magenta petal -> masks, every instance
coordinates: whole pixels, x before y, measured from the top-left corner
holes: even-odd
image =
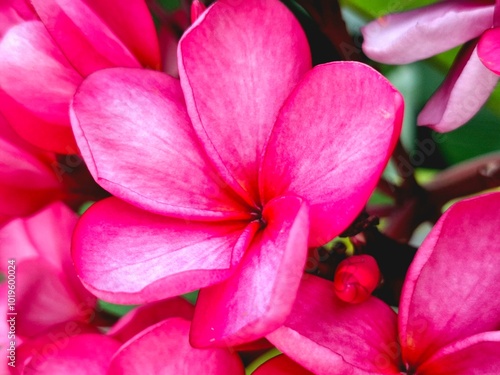
[[[428,126],[439,132],[445,132],[453,130],[463,125],[475,115],[486,101],[495,87],[499,77],[486,68],[478,58],[476,44],[475,42],[471,42],[462,49],[444,82],[433,95],[420,113],[417,120],[418,124]]]
[[[281,195],[291,194],[303,197],[310,206],[311,228],[309,244],[315,246],[324,244],[343,231],[361,211],[373,190],[385,166],[394,144],[399,136],[402,119],[403,104],[401,95],[377,72],[364,64],[343,62],[327,64],[315,67],[301,82],[287,100],[281,111],[268,144],[262,167],[260,184],[264,202]]]
[[[264,208],[263,217],[268,225],[258,233],[233,276],[221,283],[201,290],[197,301],[190,341],[197,347],[229,345],[233,346],[255,340],[277,328],[285,321],[293,304],[305,263],[307,251],[308,220],[307,207],[300,198],[293,197],[283,197],[272,201]]]
[[[283,4],[275,0],[264,1],[250,0],[233,4],[229,1],[219,1],[200,16],[195,24],[180,41],[179,73],[190,117],[197,132],[209,154],[221,171],[225,171],[224,177],[233,188],[243,190],[248,199],[258,203],[257,175],[261,155],[281,106],[292,89],[311,66],[309,47],[302,28],[294,16]]]
[[[493,332],[488,332],[469,337],[442,349],[428,361],[418,368],[418,375],[433,375],[437,374],[444,375],[475,375],[500,374],[500,361],[499,357],[500,349],[500,330]]]
[[[149,213],[129,205],[115,198],[109,198],[93,205],[81,218],[75,230],[73,245],[73,259],[84,284],[96,295],[104,300],[119,303],[139,303],[157,300],[185,293],[224,280],[232,273],[253,235],[253,231],[250,226],[245,230],[246,223],[242,221],[217,223],[209,223],[175,219]]]
[[[481,37],[478,44],[478,54],[481,61],[487,68],[498,75],[500,75],[500,27],[496,27],[489,30],[484,33]]]
[[[32,357],[30,362],[25,367],[23,374],[30,375],[96,375],[106,375],[109,367],[110,359],[120,346],[119,342],[109,337],[98,334],[86,334],[66,337],[49,345],[44,346]]]
[[[498,228],[498,214],[500,210],[500,193],[494,193],[456,203],[442,216],[420,248],[408,272],[404,286],[399,312],[400,316],[400,333],[404,359],[412,366],[417,366],[445,345],[478,333],[497,329],[500,325],[500,300],[497,296],[496,285],[500,285],[500,263],[497,251],[500,235]]]
[[[400,350],[397,338],[397,316],[387,305],[373,297],[363,303],[355,305],[346,303],[335,297],[333,283],[312,275],[304,275],[291,313],[283,327],[266,336],[274,345],[289,357],[317,375],[342,374],[399,374]]]
[[[0,4],[0,38],[13,26],[17,24],[21,23],[25,21],[36,19],[36,15],[26,0],[3,0]]]
[[[244,375],[244,368],[236,352],[232,352],[227,349],[194,349],[189,343],[189,321],[181,318],[172,318],[163,321],[145,330],[123,345],[113,358],[110,367],[109,374],[132,375],[143,374],[147,375],[162,374],[188,375],[201,374],[219,374]]]
[[[0,108],[16,131],[29,141],[40,147],[63,153],[68,153],[67,148],[72,148],[72,152],[76,153],[76,148],[69,123],[69,104],[77,86],[81,81],[81,76],[76,73],[51,39],[42,23],[37,20],[23,23],[11,28],[1,41],[0,46],[0,83],[1,95]],[[4,100],[3,95],[8,95]]]
[[[32,2],[38,14],[45,25],[66,56],[81,74],[85,76],[99,69],[116,66],[131,67],[139,67],[141,62],[146,67],[158,69],[160,65],[159,47],[153,22],[144,0],[133,0],[125,2],[114,2],[95,0],[33,0]]]
[[[191,321],[194,313],[194,306],[184,299],[180,297],[176,297],[142,305],[136,308],[124,316],[115,324],[110,329],[106,334],[122,342],[127,341],[140,332],[155,324],[172,317],[180,317]]]
[[[267,361],[256,369],[252,374],[253,375],[314,375],[313,373],[305,369],[298,364],[293,361],[285,355],[279,355]]]
[[[427,58],[452,48],[478,36],[492,25],[493,21],[494,4],[470,0],[460,0],[456,1],[445,1],[432,5],[406,12],[383,16],[363,27],[362,32],[364,37],[363,50],[367,56],[374,60],[389,64],[404,64]]]
[[[82,154],[92,175],[100,185],[115,195],[135,205],[157,213],[167,214],[183,218],[232,217],[247,218],[248,214],[245,208],[236,201],[231,191],[206,159],[192,128],[187,114],[179,81],[162,73],[138,69],[115,68],[97,72],[83,82],[74,98],[71,112],[73,129]]]

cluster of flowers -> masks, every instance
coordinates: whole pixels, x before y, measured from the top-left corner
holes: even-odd
[[[382,75],[362,62],[332,62],[312,67],[309,43],[296,17],[278,0],[219,0],[207,9],[195,0],[191,14],[192,23],[181,36],[176,33],[189,24],[184,15],[156,25],[144,0],[118,1],[84,0],[4,0],[0,11],[0,270],[6,272],[10,259],[16,259],[16,349],[11,357],[2,355],[0,374],[244,374],[243,353],[276,347],[283,353],[260,366],[253,374],[500,374],[500,303],[494,287],[500,283],[499,232],[500,193],[491,193],[457,203],[440,218],[418,251],[404,282],[398,315],[392,308],[363,289],[373,277],[372,268],[349,267],[345,294],[331,281],[304,272],[309,249],[325,245],[346,230],[362,210],[374,190],[398,140],[403,116],[403,98]],[[476,36],[491,26],[495,6],[457,1],[377,21],[364,29],[367,53],[375,59],[387,55],[397,64],[421,58]],[[440,119],[433,108],[421,113],[421,121],[446,131],[469,119],[493,89],[497,75],[488,73],[481,102],[458,120],[452,117],[472,82],[467,74],[478,71],[478,56],[491,71],[498,73],[497,29],[483,33],[477,49],[465,49],[450,79],[428,104],[438,102]],[[427,27],[413,26],[415,17],[430,18],[431,30],[467,19],[477,30],[432,48],[405,50],[403,61],[394,58],[409,38],[430,38]],[[141,305],[116,322],[108,322],[96,299],[114,303]],[[0,324],[2,349],[10,345],[7,325]],[[200,289],[195,306],[178,296]],[[75,213],[88,200],[96,202],[80,217]],[[1,308],[6,310],[7,283],[3,283]]]

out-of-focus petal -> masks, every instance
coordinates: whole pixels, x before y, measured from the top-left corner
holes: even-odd
[[[169,218],[138,209],[115,198],[109,198],[95,204],[85,212],[76,227],[73,242],[73,258],[83,283],[97,296],[107,301],[124,304],[149,302],[189,292],[226,279],[233,271],[252,238],[255,231],[252,226],[243,221],[215,223],[199,222]]]
[[[307,251],[307,238],[309,225],[307,213],[307,207],[301,199],[294,197],[282,197],[270,202],[264,209],[263,218],[267,226],[258,233],[233,276],[221,283],[201,290],[197,301],[190,341],[197,347],[236,345],[255,340],[277,328],[284,322],[292,307],[305,263]]]
[[[300,79],[311,67],[309,47],[303,31],[295,17],[283,4],[275,0],[264,1],[251,0],[241,2],[219,1],[199,17],[193,28],[184,35],[180,42],[179,72],[189,114],[197,132],[212,159],[223,173],[225,179],[235,190],[239,190],[250,200],[258,204],[257,174],[262,152],[283,102]]]
[[[430,359],[418,368],[418,375],[433,375],[437,374],[444,375],[473,375],[500,374],[500,361],[499,357],[500,349],[500,331],[479,334],[452,344],[442,349]]]
[[[0,38],[7,32],[9,28],[17,24],[21,23],[25,21],[36,19],[37,17],[33,10],[30,6],[28,2],[24,0],[3,0],[0,4]]]
[[[428,126],[439,132],[447,132],[455,129],[463,125],[473,117],[483,105],[489,97],[495,86],[498,81],[498,76],[485,67],[479,59],[477,53],[476,42],[472,42],[462,48],[448,75],[442,84],[427,103],[417,118],[418,125]]]
[[[189,343],[189,321],[181,318],[171,318],[158,323],[145,330],[126,343],[113,357],[110,368],[110,374],[130,375],[143,374],[174,374],[182,375],[205,374],[219,374],[244,375],[243,365],[236,352],[232,352],[227,349],[195,349]]]
[[[70,374],[75,375],[104,375],[108,374],[110,359],[120,347],[119,342],[105,335],[87,333],[70,337],[64,339],[64,345],[59,341],[54,342],[49,349],[41,350],[36,353],[25,367],[24,374],[29,375],[66,375]]]
[[[497,297],[497,287],[500,283],[500,262],[497,251],[500,240],[500,231],[498,231],[498,214],[500,210],[500,193],[493,193],[456,203],[441,218],[421,246],[408,272],[404,286],[399,310],[400,318],[400,332],[403,356],[410,365],[416,367],[445,345],[478,333],[495,330],[500,326],[500,301]]]
[[[0,88],[2,92],[0,108],[13,128],[24,138],[30,142],[42,148],[62,153],[68,153],[67,148],[72,148],[76,154],[76,145],[69,124],[69,104],[78,85],[81,81],[81,77],[68,62],[65,57],[54,43],[41,22],[37,21],[30,21],[18,25],[11,28],[0,42]],[[39,119],[39,125],[34,118]],[[9,96],[4,100],[3,95]]]
[[[371,374],[400,374],[399,367],[401,363],[397,332],[397,316],[387,305],[373,297],[363,303],[355,305],[346,303],[335,297],[332,283],[311,275],[304,275],[292,312],[283,326],[266,336],[281,351],[292,359],[317,375],[344,374],[366,375]]]
[[[159,45],[151,15],[144,0],[133,0],[125,2],[115,2],[95,0],[33,0],[32,3],[41,19],[68,59],[82,75],[86,76],[99,69],[116,66],[131,67],[140,67],[141,64],[154,69],[158,69],[160,65]]]
[[[496,27],[489,30],[484,33],[479,40],[477,53],[482,63],[490,70],[500,76],[500,27]]]
[[[169,318],[176,317],[180,317],[190,321],[194,313],[194,306],[184,299],[180,297],[176,297],[142,305],[136,308],[121,318],[106,334],[122,342],[126,342],[134,336],[149,327]]]
[[[256,369],[251,375],[313,375],[315,374],[305,369],[291,359],[284,355],[280,355],[267,361]]]
[[[344,230],[360,212],[373,190],[384,168],[400,132],[403,108],[402,97],[382,75],[364,64],[343,62],[317,66],[306,76],[287,100],[281,111],[268,144],[261,171],[260,186],[264,202],[281,195],[291,194],[303,197],[310,206],[311,228],[309,244],[315,246],[324,244]]]
[[[460,0],[456,1],[445,1],[411,11],[383,16],[363,27],[362,32],[364,37],[363,50],[367,56],[374,60],[389,64],[404,64],[427,58],[447,50],[479,36],[485,30],[492,26],[493,21],[494,3],[485,1]]]
[[[74,98],[71,111],[72,125],[82,154],[92,175],[100,185],[113,194],[135,205],[153,212],[176,216],[182,219],[248,217],[247,209],[239,203],[231,190],[220,178],[216,169],[212,168],[196,138],[186,111],[179,81],[162,73],[138,69],[115,68],[97,72],[84,81]]]

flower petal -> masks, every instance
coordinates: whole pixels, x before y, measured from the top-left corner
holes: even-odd
[[[170,318],[154,325],[145,330],[126,343],[113,357],[110,368],[110,374],[132,375],[141,374],[177,374],[181,375],[204,374],[222,374],[241,375],[245,373],[241,361],[236,352],[231,352],[227,349],[194,349],[189,343],[189,321],[181,318]]]
[[[23,374],[30,375],[60,375],[64,374],[81,375],[106,375],[109,367],[110,359],[120,346],[119,342],[109,337],[103,335],[90,333],[64,338],[64,343],[57,341],[37,352],[26,365]]]
[[[13,26],[17,24],[21,23],[25,21],[36,19],[36,15],[32,9],[29,3],[24,0],[3,0],[0,6],[0,38]]]
[[[498,77],[484,66],[479,59],[477,53],[476,42],[472,42],[463,47],[449,73],[445,80],[427,103],[417,118],[418,125],[423,125],[428,126],[439,132],[445,132],[453,130],[463,125],[468,121],[476,114],[486,101],[495,87],[498,81]]]
[[[32,3],[41,19],[54,39],[67,57],[80,73],[85,76],[99,69],[116,66],[131,67],[140,67],[141,62],[145,67],[159,69],[160,63],[159,47],[153,22],[144,0],[133,0],[125,2],[113,2],[94,0],[33,0]]]
[[[427,58],[447,50],[479,36],[485,30],[492,26],[493,20],[494,4],[469,0],[459,0],[457,1],[445,1],[406,12],[391,14],[383,16],[363,27],[362,32],[364,37],[363,50],[367,56],[374,60],[389,64],[404,64]]]
[[[309,375],[314,375],[313,373],[305,369],[291,359],[284,355],[279,355],[267,361],[256,369],[251,375]]]
[[[122,342],[126,342],[134,336],[149,327],[169,318],[176,317],[180,317],[188,320],[192,319],[194,312],[194,306],[184,299],[180,297],[174,297],[172,298],[150,303],[140,306],[131,311],[120,319],[117,323],[113,325],[107,333],[110,336]]]
[[[311,67],[309,47],[302,28],[294,16],[283,4],[275,0],[263,1],[252,0],[241,2],[219,1],[200,16],[194,26],[183,37],[180,42],[179,72],[189,114],[196,130],[209,154],[221,171],[225,170],[224,179],[249,200],[258,204],[257,174],[261,155],[279,110],[287,96],[300,79]]]
[[[456,203],[443,215],[421,246],[407,274],[400,303],[400,335],[405,361],[415,367],[423,362],[445,345],[478,333],[497,329],[500,325],[500,300],[495,297],[497,292],[496,285],[500,285],[500,263],[496,249],[500,240],[500,233],[498,229],[498,212],[500,212],[500,193],[493,193]]]
[[[481,61],[487,68],[498,75],[500,75],[500,27],[496,27],[489,30],[484,33],[481,37],[478,44],[478,54]]]
[[[281,197],[269,203],[264,209],[263,217],[268,225],[258,233],[233,276],[221,283],[201,290],[197,301],[191,336],[191,343],[197,347],[236,345],[255,340],[277,328],[283,323],[291,309],[304,267],[307,251],[308,220],[307,207],[298,197]]]
[[[385,166],[400,132],[403,107],[401,95],[377,72],[364,64],[348,62],[319,65],[306,76],[287,100],[281,111],[268,144],[261,171],[260,189],[265,202],[277,196],[288,194],[303,197],[310,206],[311,228],[309,244],[314,247],[328,242],[346,228],[360,212],[373,190]]]
[[[68,110],[71,99],[81,79],[51,39],[42,23],[38,21],[30,21],[12,27],[0,42],[0,100],[0,109],[11,125],[23,138],[40,147],[62,153],[68,153],[68,147],[71,153],[76,153],[76,145],[69,124]]]
[[[418,368],[418,374],[427,375],[432,375],[436,374],[445,375],[475,375],[496,374],[500,374],[500,361],[497,354],[500,353],[500,331],[479,334],[462,340],[442,349],[428,361]]]
[[[355,305],[346,303],[336,298],[332,283],[312,275],[304,275],[297,296],[292,312],[283,326],[266,336],[277,348],[292,359],[317,375],[338,374],[399,374],[400,350],[397,338],[397,318],[395,313],[381,301],[373,297],[363,303]]]
[[[135,205],[153,212],[191,219],[213,217],[221,218],[236,217],[248,217],[247,209],[236,201],[231,191],[206,159],[193,131],[187,114],[179,82],[165,74],[141,69],[114,68],[100,71],[87,78],[80,87],[73,101],[71,111],[72,124],[79,147],[92,175],[100,185],[113,194]]]
[[[107,301],[124,304],[149,302],[189,292],[223,280],[232,273],[253,235],[252,226],[245,229],[246,223],[242,221],[236,222],[210,223],[174,219],[149,213],[129,205],[115,198],[109,198],[93,205],[82,217],[76,227],[73,242],[73,257],[78,273],[86,287],[99,297]]]

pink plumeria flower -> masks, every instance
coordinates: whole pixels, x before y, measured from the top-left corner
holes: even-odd
[[[455,0],[447,0],[418,9],[381,17],[362,28],[364,38],[363,51],[374,60],[389,64],[404,64],[427,58],[467,42],[460,52],[446,79],[424,107],[417,119],[418,124],[429,126],[439,132],[451,131],[463,125],[473,117],[486,101],[497,84],[500,72],[499,50],[500,46],[499,32],[500,20],[500,12],[498,2],[493,1]]]
[[[447,375],[500,374],[500,301],[497,287],[500,282],[499,232],[500,192],[461,201],[452,206],[436,224],[420,248],[409,270],[404,284],[398,316],[386,305],[374,297],[358,305],[346,304],[335,297],[331,282],[312,276],[304,277],[293,311],[284,326],[267,336],[272,343],[294,360],[317,375],[328,374],[386,374]]]
[[[78,150],[71,129],[69,118],[69,104],[74,93],[84,77],[99,69],[118,66],[160,69],[159,46],[153,21],[144,0],[122,1],[76,0],[32,0],[32,4],[36,12],[32,19],[12,25],[4,33],[0,43],[0,110],[15,130],[24,138],[35,145],[48,150],[64,154],[77,154]],[[13,8],[8,6],[0,11],[10,14]],[[17,0],[12,7],[23,1]]]
[[[62,333],[61,329],[56,332],[50,332],[31,342],[24,343],[20,350],[23,361],[23,374],[52,375],[65,375],[70,373],[76,375],[116,375],[137,375],[175,374],[181,375],[206,374],[217,375],[221,374],[244,375],[243,365],[237,353],[228,348],[220,349],[194,349],[189,342],[189,332],[190,320],[193,314],[193,306],[180,297],[142,306],[132,311],[121,319],[106,335],[90,331],[84,327],[79,328],[80,333],[71,335]]]
[[[331,63],[312,68],[309,47],[303,31],[292,13],[281,2],[253,0],[234,5],[229,1],[217,2],[201,15],[179,42],[180,81],[160,73],[136,69],[108,69],[93,74],[84,81],[72,102],[71,117],[79,147],[96,181],[116,196],[93,205],[82,217],[74,235],[73,256],[80,276],[85,285],[100,298],[118,303],[140,303],[177,295],[200,288],[190,341],[196,346],[237,345],[257,339],[279,327],[290,312],[303,271],[308,247],[324,244],[345,229],[363,208],[385,166],[400,131],[403,108],[401,95],[376,71],[360,63]]]
[[[6,274],[9,259],[15,260],[16,298],[15,311],[18,315],[16,326],[16,333],[18,337],[22,338],[35,336],[54,325],[68,321],[89,322],[94,316],[94,309],[97,299],[85,289],[77,277],[70,256],[70,245],[72,233],[78,217],[62,203],[56,201],[31,217],[13,220],[0,229],[0,270]]]

